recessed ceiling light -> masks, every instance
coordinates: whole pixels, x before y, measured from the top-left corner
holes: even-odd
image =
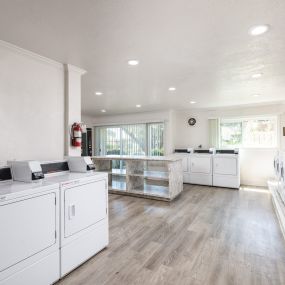
[[[262,75],[262,73],[255,73],[254,75],[253,73],[251,77],[254,78],[260,78]]]
[[[129,60],[128,63],[129,65],[134,66],[139,64],[139,61],[134,59],[135,60]]]
[[[141,108],[141,106],[142,105],[138,104],[137,103],[136,108]]]
[[[261,95],[257,94],[253,94],[253,97],[259,97]]]
[[[102,109],[101,112],[104,113],[107,111],[104,109]]]
[[[175,91],[176,89],[176,87],[169,87],[168,90],[171,91]]]
[[[103,95],[103,92],[98,92],[100,91],[96,92],[95,91],[95,95],[99,96]]]
[[[190,101],[190,104],[196,104],[196,101]]]
[[[253,36],[257,36],[265,33],[269,30],[269,26],[267,25],[258,25],[251,27],[249,30],[249,34]]]

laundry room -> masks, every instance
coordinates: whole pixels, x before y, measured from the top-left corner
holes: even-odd
[[[0,4],[0,119],[1,123],[0,150],[0,222],[1,228],[0,285],[83,285],[143,284],[158,285],[285,284],[285,65],[284,61],[285,37],[285,4],[281,1],[187,1],[98,1],[32,1],[3,0]]]

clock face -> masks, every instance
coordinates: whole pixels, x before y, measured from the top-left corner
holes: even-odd
[[[195,118],[191,118],[188,120],[188,124],[191,126],[194,126],[196,123],[196,119]]]

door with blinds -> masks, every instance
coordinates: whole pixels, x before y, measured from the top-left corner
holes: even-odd
[[[95,149],[96,155],[132,155],[141,156],[148,155],[159,156],[164,155],[164,122],[159,122],[157,123],[151,123],[129,124],[113,126],[101,126],[95,128]]]

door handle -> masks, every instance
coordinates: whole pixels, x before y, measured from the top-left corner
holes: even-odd
[[[72,220],[75,216],[76,211],[75,210],[75,204],[71,204],[70,206],[69,204],[68,211],[69,220]]]

